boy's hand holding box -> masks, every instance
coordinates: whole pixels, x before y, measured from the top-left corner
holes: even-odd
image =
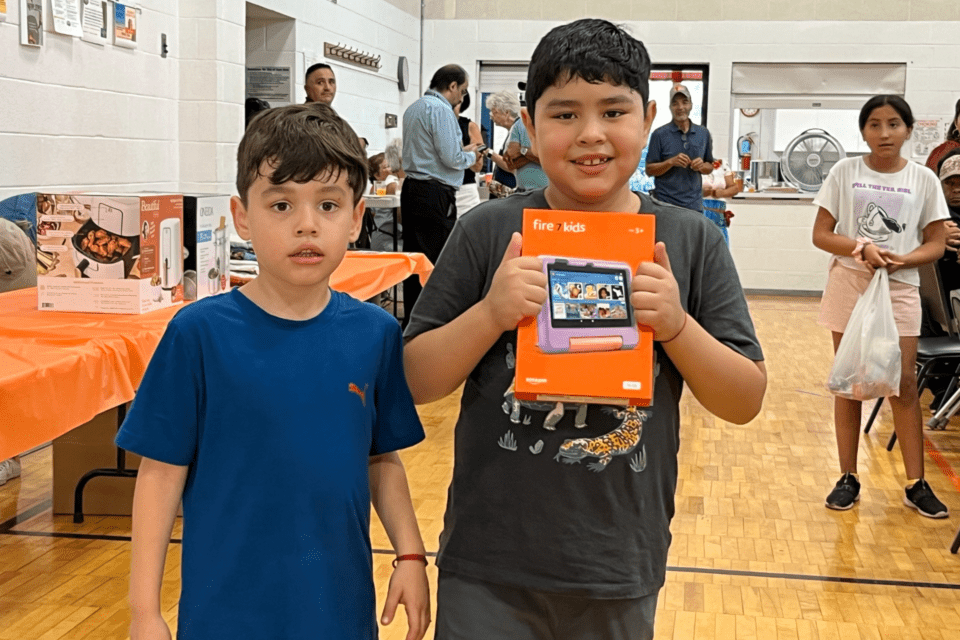
[[[637,325],[630,299],[632,279],[641,262],[654,260],[655,218],[651,215],[541,210],[524,211],[522,255],[540,258],[547,282],[548,296],[536,317],[523,319],[518,328],[517,364],[515,396],[524,400],[549,400],[644,406],[651,404],[653,393],[653,330]]]

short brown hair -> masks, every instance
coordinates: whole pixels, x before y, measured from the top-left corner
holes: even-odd
[[[257,178],[264,175],[262,170],[265,163],[273,170],[268,180],[276,185],[291,181],[302,184],[315,179],[336,178],[342,170],[347,173],[347,181],[354,193],[354,203],[360,202],[367,180],[367,161],[354,131],[330,106],[319,103],[308,103],[275,108],[260,114],[251,122],[240,143],[237,155],[237,189],[242,202],[246,205],[248,190]]]
[[[385,153],[377,153],[369,158],[368,163],[369,178],[372,183],[376,180],[375,176],[380,172],[381,166],[385,159]]]

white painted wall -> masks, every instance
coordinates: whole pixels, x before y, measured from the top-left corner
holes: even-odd
[[[236,148],[243,131],[246,2],[242,0],[141,0],[139,46],[135,51],[109,45],[103,47],[53,33],[48,4],[45,46],[39,49],[19,45],[19,2],[7,2],[8,20],[0,23],[0,91],[4,105],[0,113],[0,199],[32,190],[98,189],[112,191],[157,190],[234,193]],[[378,74],[336,66],[340,90],[333,106],[371,143],[371,151],[382,149],[389,137],[383,127],[383,113],[400,114],[418,95],[419,17],[410,13],[419,5],[407,0],[341,0],[336,4],[323,0],[260,0],[255,4],[296,19],[294,55],[297,101],[303,101],[304,46],[321,58],[323,41],[342,42],[382,56],[384,66]],[[413,85],[407,93],[400,93],[395,82],[397,61],[402,54],[410,60]],[[160,33],[167,34],[169,57],[160,58]]]
[[[108,45],[104,47],[52,32],[52,18],[47,5],[45,44],[41,49],[19,45],[19,2],[7,2],[8,20],[0,23],[0,95],[4,103],[0,111],[0,199],[36,189],[163,190],[176,189],[179,181],[178,125],[179,63],[175,57],[160,58],[160,33],[177,34],[177,4],[167,0],[142,0],[138,49],[132,50]]]
[[[854,62],[869,63],[890,62],[907,63],[906,97],[918,119],[953,116],[953,106],[960,95],[960,46],[954,37],[960,22],[866,22],[853,20],[835,21],[687,21],[665,20],[624,23],[647,47],[654,63],[705,63],[710,65],[709,111],[707,125],[713,135],[715,150],[730,149],[731,108],[730,85],[733,62]],[[803,278],[782,277],[792,266],[804,271],[823,257],[809,242],[813,217],[807,214],[787,216],[779,206],[762,215],[754,204],[749,213],[738,210],[731,229],[733,255],[748,288],[808,290],[822,289],[823,279],[812,272]],[[479,61],[527,61],[541,36],[561,22],[536,20],[474,19],[427,19],[424,32],[424,68],[429,71],[448,63],[459,63],[474,74]],[[776,237],[786,245],[778,246],[778,271],[771,271],[767,228],[777,229]],[[768,216],[783,216],[775,220]]]

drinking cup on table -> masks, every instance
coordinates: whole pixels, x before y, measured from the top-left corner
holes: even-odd
[[[387,195],[386,182],[382,181],[375,181],[374,186],[374,192],[376,196],[383,196]]]

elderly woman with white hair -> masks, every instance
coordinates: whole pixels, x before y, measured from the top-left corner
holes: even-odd
[[[492,179],[503,185],[512,189],[516,187],[516,180],[511,167],[502,154],[503,154],[510,138],[509,132],[516,126],[523,126],[520,122],[520,113],[521,105],[516,93],[504,90],[492,94],[487,97],[485,104],[495,124],[508,129],[508,133],[499,153],[491,153],[490,156],[496,166]]]

